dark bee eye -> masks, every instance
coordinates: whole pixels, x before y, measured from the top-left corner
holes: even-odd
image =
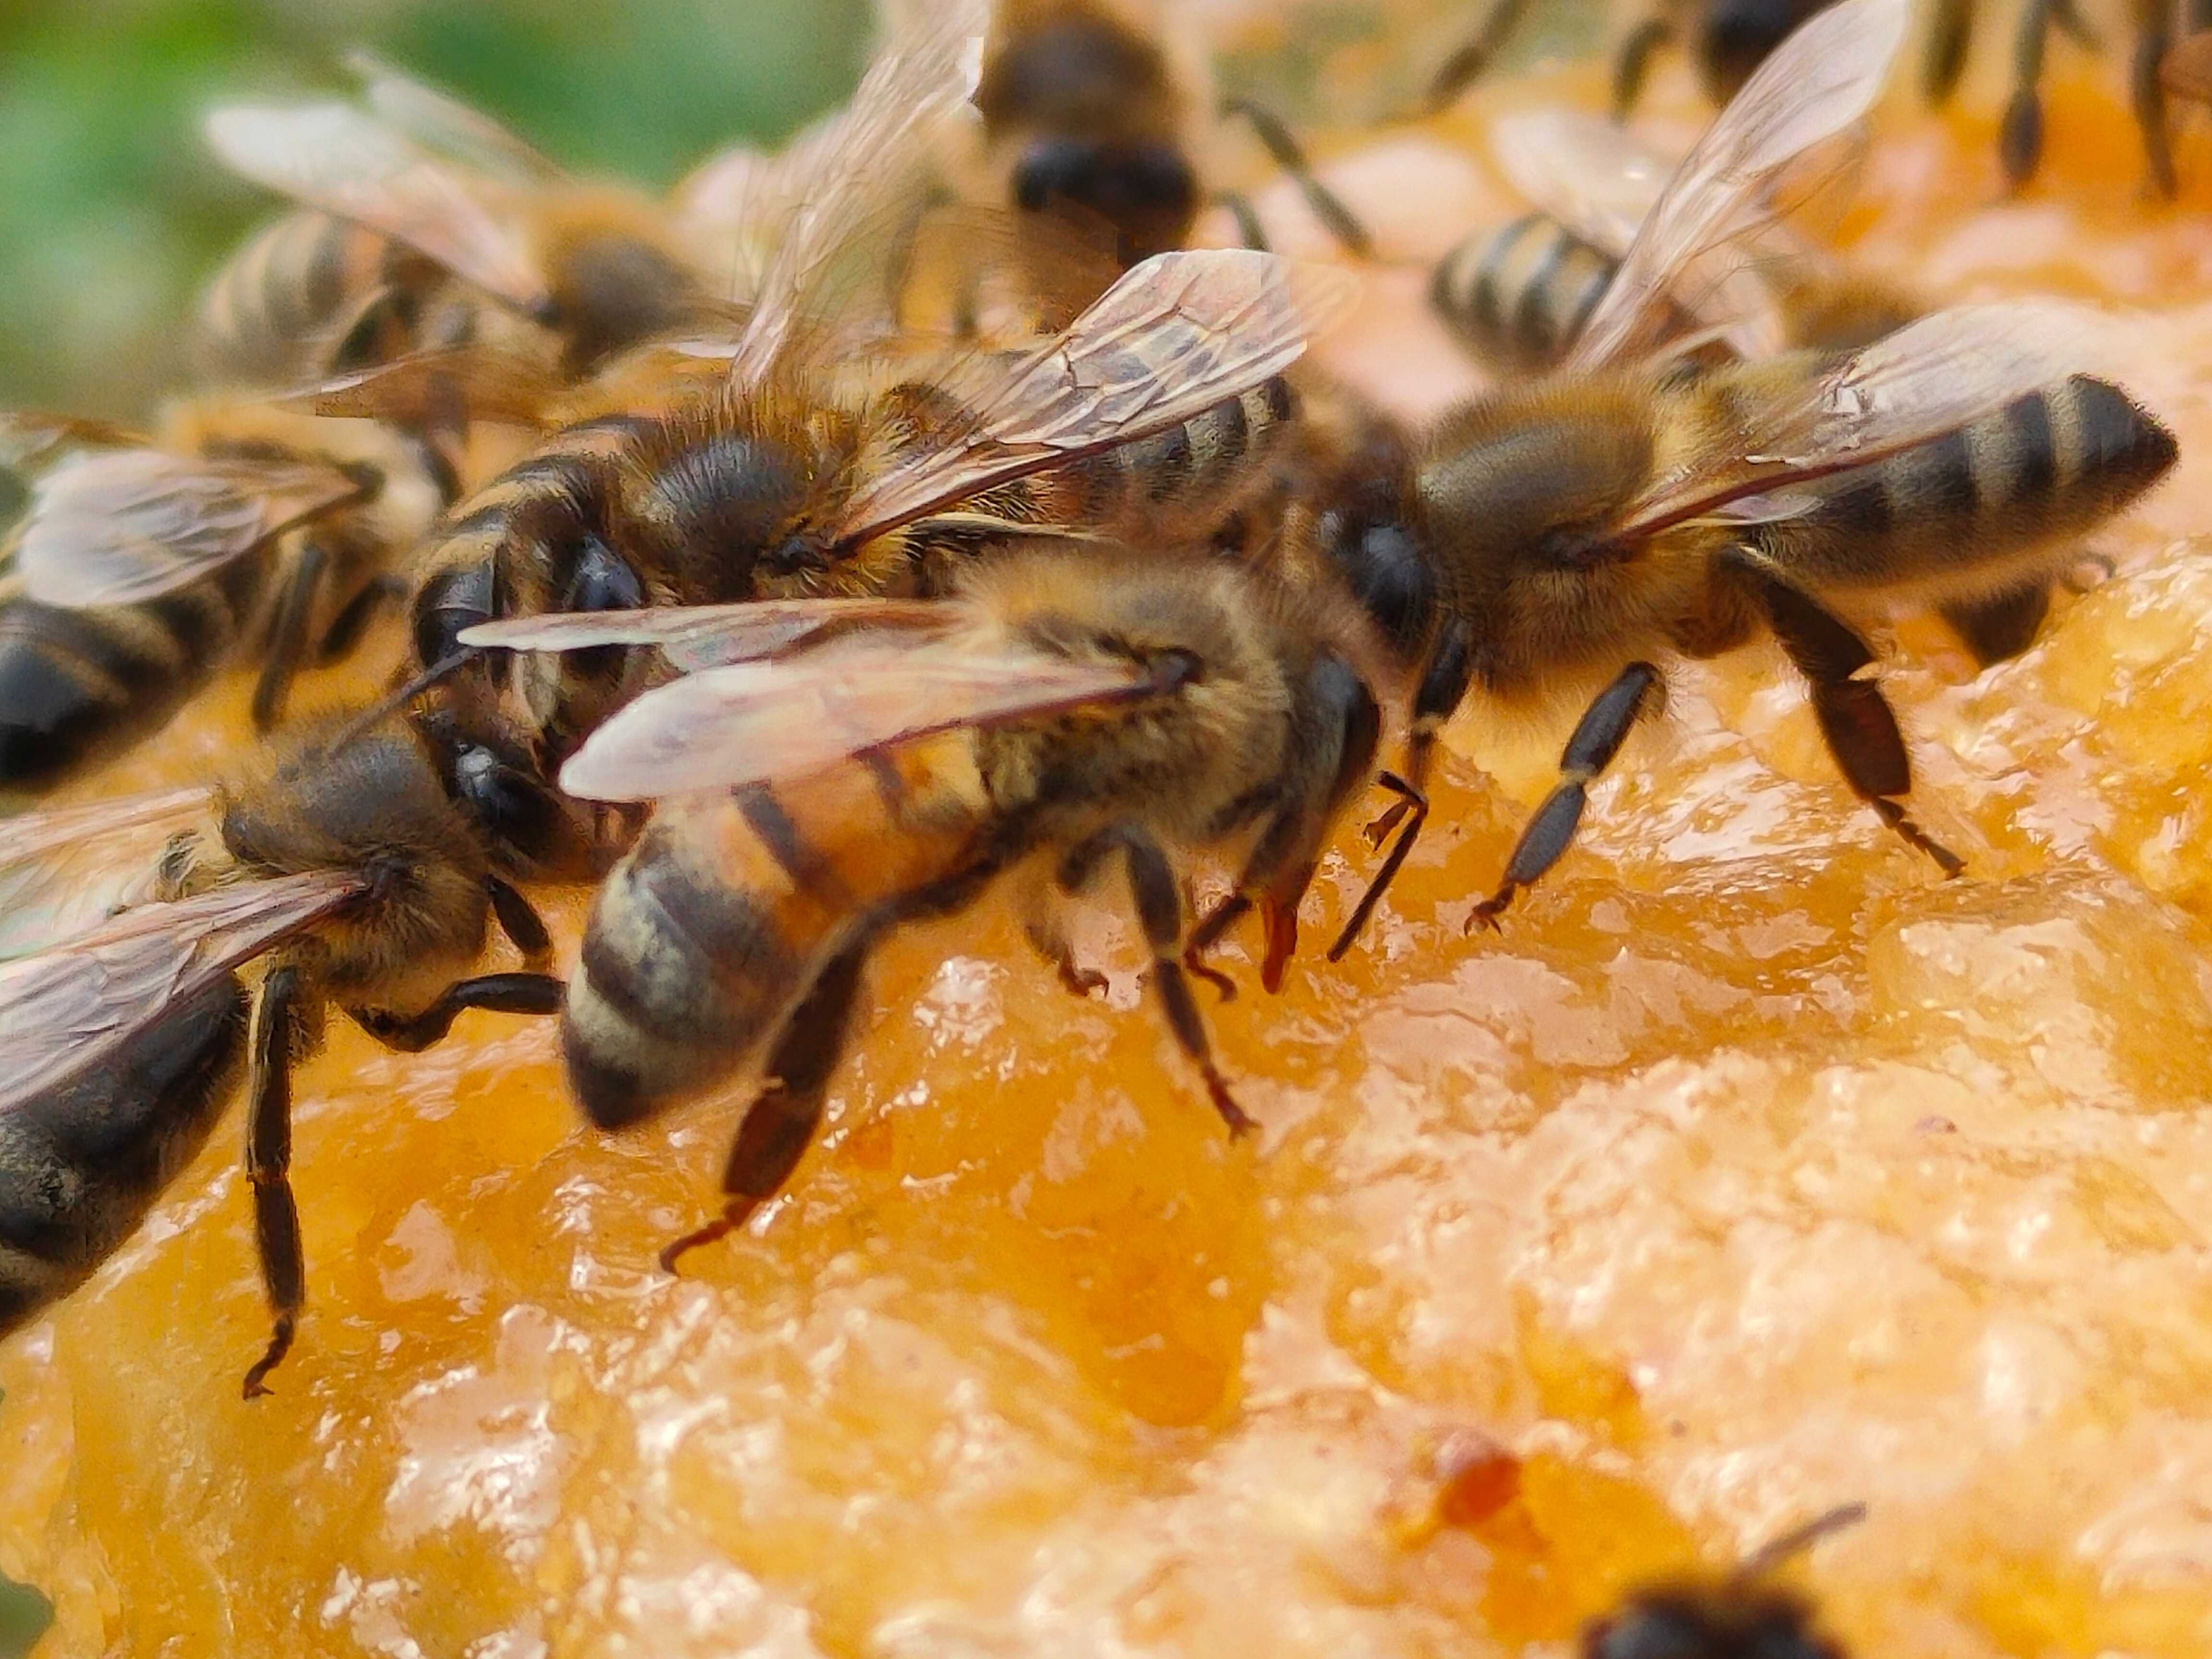
[[[826,564],[822,547],[814,538],[794,535],[787,537],[763,554],[761,562],[765,574],[788,577],[808,568],[819,568]]]
[[[644,586],[636,574],[600,537],[587,534],[578,543],[571,574],[563,592],[561,608],[568,611],[592,611],[641,608],[647,601]]]
[[[426,583],[416,597],[413,609],[413,638],[418,661],[426,668],[446,661],[465,650],[458,635],[467,628],[492,620],[495,614],[495,572],[489,560],[444,573]]]
[[[1040,139],[1029,144],[1013,171],[1012,181],[1016,203],[1024,211],[1041,211],[1056,198],[1079,199],[1085,191],[1095,154],[1093,147],[1072,139]]]

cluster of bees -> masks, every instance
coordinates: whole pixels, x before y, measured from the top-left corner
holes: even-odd
[[[786,1183],[816,1132],[876,945],[907,921],[954,914],[1003,878],[1043,959],[1079,994],[1097,986],[1068,942],[1070,902],[1103,892],[1133,918],[1161,1014],[1231,1133],[1250,1127],[1213,1054],[1193,981],[1224,981],[1207,952],[1255,911],[1264,984],[1280,986],[1317,864],[1370,784],[1385,790],[1369,885],[1328,950],[1349,951],[1424,828],[1436,733],[1464,705],[1573,716],[1558,780],[1471,921],[1489,924],[1567,852],[1593,783],[1663,692],[1664,666],[1771,635],[1798,672],[1844,781],[1947,875],[1961,864],[1911,816],[1908,752],[1856,616],[1893,602],[1938,610],[1985,664],[2023,649],[2085,535],[2154,485],[2177,459],[2172,435],[2085,360],[2082,312],[2047,301],[1933,310],[1845,270],[1785,220],[1836,173],[1901,48],[1907,0],[1715,5],[1699,39],[1723,107],[1687,157],[1669,165],[1599,118],[1553,109],[1499,122],[1495,152],[1533,211],[1473,235],[1434,271],[1433,306],[1498,375],[1492,388],[1413,429],[1302,360],[1357,280],[1249,248],[1190,249],[1207,120],[1160,45],[1086,0],[961,1],[892,21],[851,103],[777,152],[717,156],[664,201],[577,180],[488,118],[373,62],[355,101],[218,110],[207,130],[223,161],[294,204],[218,273],[197,332],[206,385],[146,434],[69,416],[16,415],[5,431],[33,487],[0,593],[0,788],[24,805],[156,731],[222,667],[252,663],[260,744],[220,783],[15,816],[0,969],[0,1332],[70,1291],[128,1236],[243,1085],[255,1230],[274,1330],[244,1382],[252,1396],[292,1345],[306,1285],[289,1164],[291,1076],[337,1011],[395,1050],[426,1048],[466,1009],[558,1018],[568,1079],[594,1125],[626,1127],[757,1071],[713,1222],[670,1245],[663,1262],[728,1232]],[[1638,1605],[1589,1638],[1595,1656],[1832,1650],[1747,1578],[1730,1599]],[[288,720],[297,672],[355,649],[383,606],[404,606],[407,659],[374,706]],[[530,887],[597,884],[578,962],[563,981]],[[1191,916],[1182,869],[1194,854],[1233,863],[1229,895]],[[1743,1627],[1698,1650],[1662,1642],[1665,1617]],[[1307,174],[1309,197],[1358,254],[1358,221]],[[1289,135],[1250,111],[1277,156],[1300,167]],[[1489,36],[1439,76],[1455,92]]]

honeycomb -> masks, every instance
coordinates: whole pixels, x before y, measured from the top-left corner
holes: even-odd
[[[1972,866],[1947,884],[1848,796],[1778,657],[1755,650],[1675,677],[1667,718],[1633,738],[1571,855],[1489,936],[1462,929],[1546,783],[1563,732],[1455,727],[1431,829],[1364,947],[1339,967],[1304,955],[1279,998],[1249,988],[1209,1018],[1261,1135],[1232,1146],[1141,994],[1127,934],[1097,927],[1108,994],[1079,1002],[1036,965],[998,902],[890,943],[818,1146],[782,1200],[670,1278],[653,1253],[708,1212],[736,1100],[617,1137],[579,1127],[545,1026],[471,1014],[440,1049],[398,1057],[343,1030],[300,1077],[296,1162],[312,1298],[299,1346],[258,1402],[237,1389],[265,1334],[234,1131],[222,1133],[134,1241],[71,1302],[0,1349],[0,1569],[55,1604],[39,1655],[680,1656],[1553,1656],[1629,1586],[1730,1561],[1815,1511],[1860,1499],[1871,1516],[1791,1568],[1856,1653],[1912,1659],[2201,1659],[2212,1642],[2212,417],[2200,368],[2212,313],[2212,144],[2184,143],[2180,204],[2144,203],[2125,115],[2087,74],[2054,87],[2045,175],[2024,199],[1999,201],[1990,119],[1894,110],[1844,231],[1860,258],[1949,299],[2051,290],[2162,307],[2130,381],[2180,432],[2179,473],[2095,548],[2113,562],[2022,659],[1978,677],[1935,630],[1904,622],[1889,685],[1914,743],[1925,816]],[[1503,204],[1469,121],[1332,149],[1328,171],[1404,258],[1331,351],[1411,406],[1450,395],[1450,360],[1401,305],[1439,232],[1494,219]],[[102,788],[193,775],[244,730],[244,688],[229,684]],[[1369,855],[1347,830],[1305,919],[1321,939],[1356,895]],[[583,900],[550,907],[572,949]],[[1294,201],[1261,204],[1297,246]]]

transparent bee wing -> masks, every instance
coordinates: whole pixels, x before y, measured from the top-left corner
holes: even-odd
[[[69,449],[118,447],[143,445],[149,441],[144,434],[103,420],[41,410],[0,411],[0,466],[18,472],[36,470]]]
[[[1620,267],[1565,362],[1570,372],[1631,358],[1644,347],[1677,297],[1680,274],[1765,222],[1764,199],[1781,176],[1816,145],[1846,132],[1866,114],[1880,94],[1909,21],[1910,0],[1841,0],[1804,23],[1772,54],[1723,111],[1674,174],[1644,219]]]
[[[271,399],[273,404],[327,416],[379,419],[412,429],[446,428],[469,418],[518,426],[544,423],[562,387],[551,366],[516,353],[479,343],[415,351]]]
[[[207,139],[220,158],[241,176],[301,203],[355,222],[405,244],[490,295],[526,311],[542,313],[551,303],[543,277],[527,254],[518,227],[484,202],[464,174],[377,120],[346,105],[333,102],[285,107],[230,106],[211,111],[204,123]]]
[[[1358,284],[1348,273],[1290,264],[1271,255],[1246,250],[1200,250],[1158,254],[1130,270],[1058,339],[1030,353],[980,358],[945,382],[945,391],[967,411],[966,420],[939,441],[890,466],[852,497],[830,532],[837,541],[857,541],[1006,481],[1172,427],[1279,374],[1303,355],[1310,336],[1352,301]]]
[[[458,638],[464,646],[562,653],[611,646],[655,646],[673,665],[686,672],[771,655],[828,633],[861,629],[946,629],[960,615],[955,607],[940,601],[859,599],[749,601],[727,605],[598,612],[556,612],[504,618],[465,629]]]
[[[365,50],[356,49],[346,55],[346,67],[361,80],[370,110],[386,125],[434,152],[446,155],[489,175],[520,185],[561,184],[568,180],[564,169],[489,116],[406,75]]]
[[[21,956],[73,936],[111,914],[143,898],[155,871],[155,857],[169,836],[203,820],[215,793],[198,786],[11,816],[0,851],[0,958]]]
[[[883,312],[890,303],[880,250],[903,240],[928,202],[927,179],[948,127],[974,119],[968,102],[977,82],[988,0],[948,0],[909,28],[892,31],[845,109],[800,137],[769,166],[750,169],[744,184],[752,199],[738,216],[772,251],[750,295],[753,307],[732,356],[731,376],[743,385],[759,381],[801,341],[834,338],[845,325],[844,313],[858,301]]]
[[[1843,358],[1829,369],[1791,385],[1771,384],[1763,402],[1747,398],[1741,411],[1745,430],[1758,434],[1662,483],[1632,510],[1626,533],[1642,536],[1694,518],[1736,522],[1768,521],[1800,515],[1814,499],[1796,488],[1863,465],[1948,433],[2077,373],[2096,372],[2118,349],[2121,331],[2113,319],[2083,304],[2032,298],[1955,307],[1931,313]]]
[[[0,1112],[20,1104],[42,1090],[90,1066],[137,1035],[169,1008],[363,891],[358,878],[333,869],[226,888],[182,902],[141,905],[64,945],[0,965]]]
[[[1079,661],[973,634],[952,637],[862,632],[793,657],[709,668],[649,691],[602,725],[562,769],[562,789],[587,799],[643,800],[815,773],[851,757],[946,730],[1004,722],[1151,694],[1155,685],[1141,665],[1127,661]]]
[[[289,528],[363,498],[363,484],[332,467],[313,463],[192,458],[150,448],[94,451],[70,457],[40,477],[17,544],[16,567],[29,598],[64,607],[133,603],[172,592],[257,549]]]

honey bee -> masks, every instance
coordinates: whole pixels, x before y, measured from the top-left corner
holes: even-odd
[[[1510,115],[1492,124],[1491,152],[1500,169],[1534,210],[1497,230],[1475,233],[1447,253],[1433,270],[1429,299],[1437,313],[1479,359],[1528,374],[1557,368],[1592,315],[1674,170],[1673,164],[1619,127],[1579,112],[1547,108]],[[1736,258],[1695,289],[1668,297],[1665,334],[1757,359],[1786,349],[1843,350],[1863,346],[1911,321],[1926,307],[1892,283],[1852,270],[1778,216],[1735,240]]]
[[[726,315],[686,254],[664,207],[629,190],[578,180],[488,117],[359,54],[350,61],[363,82],[366,111],[337,100],[296,106],[232,106],[210,112],[204,131],[217,155],[243,177],[425,259],[453,280],[424,291],[417,267],[403,266],[398,281],[359,237],[327,246],[313,240],[312,220],[248,246],[210,301],[211,344],[249,336],[253,360],[283,357],[320,373],[390,355],[394,337],[410,347],[458,348],[483,339],[573,378],[626,346]],[[344,322],[328,363],[300,361],[330,336],[324,316]],[[350,274],[364,293],[343,289],[328,307],[316,286]],[[391,331],[372,346],[362,331],[372,325]]]
[[[1866,109],[1904,33],[1902,0],[1838,0],[1768,60],[1692,151],[1654,206],[1555,377],[1498,388],[1447,412],[1408,446],[1408,463],[1393,483],[1357,480],[1365,492],[1349,512],[1324,491],[1295,511],[1290,535],[1319,544],[1303,556],[1340,574],[1419,672],[1406,768],[1387,780],[1401,796],[1374,829],[1401,833],[1333,951],[1346,951],[1417,836],[1427,805],[1422,790],[1436,729],[1472,692],[1502,708],[1540,712],[1572,696],[1587,701],[1562,757],[1562,779],[1516,845],[1503,882],[1469,919],[1488,924],[1565,853],[1595,781],[1662,688],[1656,657],[1715,655],[1765,629],[1807,680],[1814,710],[1844,778],[1887,825],[1952,874],[1962,866],[1905,814],[1910,763],[1897,720],[1869,669],[1875,653],[1837,608],[1891,601],[1979,605],[1994,616],[2039,603],[2082,536],[2151,488],[2175,462],[2173,436],[2114,385],[2081,370],[2096,331],[2094,316],[2058,302],[2000,304],[1935,313],[1853,353],[1798,353],[1685,375],[1632,365],[1705,264],[1720,259],[1775,173]]]
[[[391,565],[423,536],[459,490],[453,463],[434,440],[372,423],[321,420],[254,404],[203,400],[173,406],[156,437],[61,418],[15,416],[15,428],[45,453],[0,589],[0,794],[36,794],[161,726],[225,662],[250,649],[262,660],[252,712],[264,729],[280,720],[292,680],[304,663],[349,650],[380,604],[396,598]]]
[[[604,868],[596,826],[541,787],[511,753],[422,716],[374,711],[369,718],[329,718],[273,745],[219,785],[15,820],[9,858],[70,881],[84,839],[127,830],[173,832],[135,903],[78,936],[0,965],[0,1334],[14,1328],[80,1283],[132,1232],[162,1189],[202,1146],[243,1074],[247,1103],[246,1165],[273,1334],[243,1384],[252,1398],[291,1345],[306,1293],[297,1213],[288,1179],[293,1067],[318,1049],[332,1006],[390,1048],[415,1053],[442,1039],[457,1015],[471,1008],[540,1016],[558,1011],[562,981],[536,970],[462,976],[483,952],[493,922],[534,969],[551,948],[543,921],[508,878]],[[238,975],[254,963],[261,971],[249,991]]]
[[[1029,544],[963,572],[951,599],[792,600],[617,617],[515,619],[483,630],[508,648],[566,649],[653,642],[694,672],[646,693],[601,727],[562,769],[562,787],[581,799],[661,801],[641,837],[599,891],[563,1017],[562,1050],[575,1093],[595,1124],[619,1128],[725,1084],[756,1054],[769,1083],[744,1116],[727,1167],[721,1218],[672,1246],[662,1260],[724,1235],[784,1185],[812,1137],[858,1002],[868,951],[900,925],[961,910],[1001,874],[1026,878],[1030,939],[1073,989],[1088,988],[1055,915],[1059,896],[1085,891],[1119,858],[1163,1013],[1232,1133],[1250,1126],[1216,1066],[1182,965],[1188,941],[1173,855],[1185,850],[1247,848],[1236,893],[1267,921],[1266,975],[1275,984],[1295,945],[1297,906],[1341,804],[1364,781],[1380,731],[1360,634],[1317,590],[1304,596],[1237,562]]]
[[[1585,1628],[1579,1644],[1583,1659],[1846,1659],[1842,1646],[1816,1628],[1814,1609],[1801,1596],[1761,1583],[1778,1566],[1830,1534],[1863,1520],[1866,1506],[1853,1503],[1831,1510],[1765,1546],[1717,1583],[1689,1583],[1649,1587],[1630,1595],[1618,1609]]]

